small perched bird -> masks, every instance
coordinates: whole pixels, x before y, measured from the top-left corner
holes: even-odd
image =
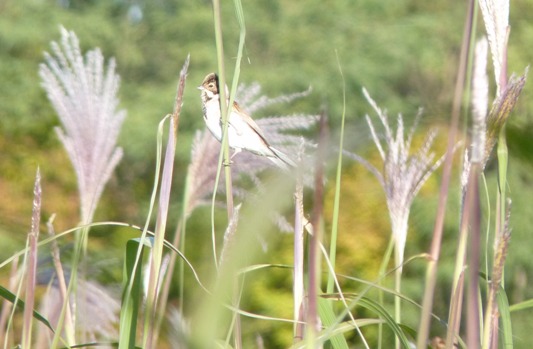
[[[267,141],[264,134],[253,119],[240,108],[238,104],[234,101],[228,119],[228,139],[229,147],[235,149],[232,158],[243,149],[251,152],[257,155],[264,156],[283,169],[297,166],[287,155],[271,146]],[[204,79],[202,83],[198,88],[201,92],[202,103],[203,107],[203,116],[207,127],[214,137],[220,142],[222,139],[223,132],[220,107],[219,82],[218,77],[215,73],[210,73]]]

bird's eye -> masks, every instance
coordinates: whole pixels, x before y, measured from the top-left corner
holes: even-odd
[[[211,88],[215,87],[214,86],[214,84],[213,83],[209,83],[208,87]]]

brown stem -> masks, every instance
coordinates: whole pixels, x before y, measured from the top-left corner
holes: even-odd
[[[437,214],[434,228],[429,260],[426,275],[426,284],[422,307],[422,313],[417,340],[417,349],[426,348],[429,335],[429,331],[437,273],[437,267],[439,258],[447,199],[451,175],[453,155],[453,151],[456,141],[458,124],[466,74],[468,58],[469,45],[471,41],[475,0],[470,0],[466,20],[460,57],[453,104],[451,122],[446,153],[443,168],[443,177],[440,190]]]

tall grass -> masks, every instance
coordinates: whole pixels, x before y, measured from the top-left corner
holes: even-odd
[[[35,182],[33,212],[27,246],[0,264],[1,268],[13,263],[9,286],[0,288],[4,303],[0,316],[4,349],[19,344],[23,348],[91,347],[95,346],[127,348],[266,348],[271,338],[255,329],[289,329],[293,338],[283,343],[291,348],[410,347],[425,348],[513,348],[511,310],[533,307],[532,301],[509,306],[504,277],[511,236],[511,202],[507,188],[508,152],[504,127],[523,89],[527,75],[507,77],[508,2],[483,0],[479,4],[488,37],[475,44],[476,1],[469,2],[452,106],[446,153],[437,158],[431,150],[436,132],[429,130],[418,148],[412,146],[421,112],[408,132],[400,114],[392,127],[386,112],[362,89],[369,108],[377,117],[366,116],[368,132],[381,162],[368,160],[344,147],[346,109],[343,111],[339,147],[330,146],[328,116],[300,114],[256,120],[271,142],[298,161],[296,170],[280,172],[266,160],[250,153],[242,153],[230,160],[232,152],[227,142],[228,108],[238,98],[243,108],[251,113],[275,103],[284,103],[310,95],[311,90],[270,98],[261,95],[260,84],[240,85],[240,66],[246,39],[245,11],[242,2],[235,0],[235,19],[239,25],[239,43],[229,96],[224,87],[228,76],[225,71],[224,31],[221,2],[213,0],[213,18],[220,80],[223,139],[221,145],[206,131],[197,131],[185,180],[180,219],[171,243],[168,232],[175,152],[182,145],[177,139],[189,64],[188,56],[179,75],[173,113],[163,118],[158,127],[154,184],[144,227],[117,222],[92,223],[100,196],[123,152],[115,144],[125,113],[117,110],[118,77],[112,60],[105,71],[103,56],[98,49],[82,55],[75,33],[61,29],[62,43],[52,43],[54,56],[47,55],[40,71],[44,86],[63,126],[56,131],[70,158],[78,181],[80,200],[80,226],[55,234],[52,218],[48,224],[49,237],[38,241],[42,193],[38,171]],[[363,164],[382,186],[391,229],[389,247],[383,254],[379,274],[368,280],[338,273],[337,252],[340,235],[339,217],[346,212],[342,205],[344,165],[354,160]],[[127,226],[138,236],[125,244],[121,306],[83,270],[90,233],[93,226]],[[433,309],[448,194],[455,189],[461,196],[460,222],[456,230],[457,250],[447,318],[438,318]],[[429,251],[412,256],[405,256],[412,204],[425,182],[442,163],[439,200]],[[280,272],[292,279],[292,287],[282,290],[292,298],[292,312],[277,311],[274,296],[269,294],[272,313],[248,310],[250,298],[264,291],[252,288],[254,277],[263,272]],[[192,254],[187,239],[188,221],[196,207],[210,204],[211,246],[212,263],[200,273],[189,259]],[[291,262],[261,263],[262,241],[272,238],[276,229],[294,233]],[[55,276],[45,278],[48,289],[44,302],[58,306],[36,310],[37,258],[40,247],[48,245],[52,248]],[[427,262],[423,298],[415,301],[401,286],[412,260]],[[499,181],[496,188],[483,188],[485,169],[495,147]],[[453,188],[452,175],[460,138],[465,145],[461,188]],[[68,265],[61,259],[56,244],[73,233],[76,237],[72,261]],[[490,49],[496,82],[494,102],[490,103],[487,55]],[[325,215],[325,192],[334,185],[332,218]],[[179,274],[179,300],[172,299],[173,274]],[[494,220],[481,209],[483,199],[497,211]],[[312,141],[298,134],[318,127],[317,141]],[[24,309],[21,330],[16,329],[18,308]],[[460,117],[468,119],[469,131],[459,129]],[[328,182],[329,164],[335,168],[334,184]],[[417,311],[414,319],[404,315],[404,308]],[[154,212],[156,217],[154,232],[148,228]],[[163,156],[164,128],[169,127]],[[164,338],[164,327],[172,327],[172,333]],[[331,235],[325,228],[325,221],[332,222]],[[491,203],[489,191],[494,189],[496,200]],[[38,335],[34,336],[36,319],[40,325]],[[345,77],[338,57],[343,87]],[[18,257],[25,256],[23,266],[18,265]],[[223,229],[216,223],[223,214]],[[344,109],[349,106],[343,89]],[[188,292],[187,283],[199,292]]]

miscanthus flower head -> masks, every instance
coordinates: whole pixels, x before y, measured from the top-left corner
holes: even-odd
[[[125,110],[118,110],[119,101],[117,95],[120,78],[115,72],[116,63],[113,59],[109,60],[107,69],[104,68],[104,57],[99,49],[90,50],[82,57],[78,39],[74,32],[61,28],[61,42],[51,42],[52,54],[45,53],[45,63],[40,65],[39,72],[43,86],[47,93],[49,99],[58,115],[61,125],[55,129],[70,158],[77,177],[80,196],[82,222],[86,223],[90,222],[105,185],[122,156],[122,149],[116,146],[118,135],[126,114]]]
[[[395,243],[395,259],[397,268],[402,265],[404,258],[404,253],[408,229],[408,222],[411,205],[415,197],[423,185],[440,164],[443,158],[435,160],[435,155],[429,150],[436,135],[436,130],[430,130],[419,149],[412,151],[411,146],[416,125],[422,113],[418,113],[414,126],[406,133],[402,116],[398,114],[395,131],[389,124],[389,118],[385,111],[380,108],[364,88],[363,94],[375,112],[383,130],[383,135],[378,134],[377,128],[368,114],[366,118],[372,138],[382,160],[383,166],[381,170],[372,165],[368,161],[355,154],[345,153],[350,157],[360,162],[374,174],[385,191],[387,206],[391,222],[393,238]]]

